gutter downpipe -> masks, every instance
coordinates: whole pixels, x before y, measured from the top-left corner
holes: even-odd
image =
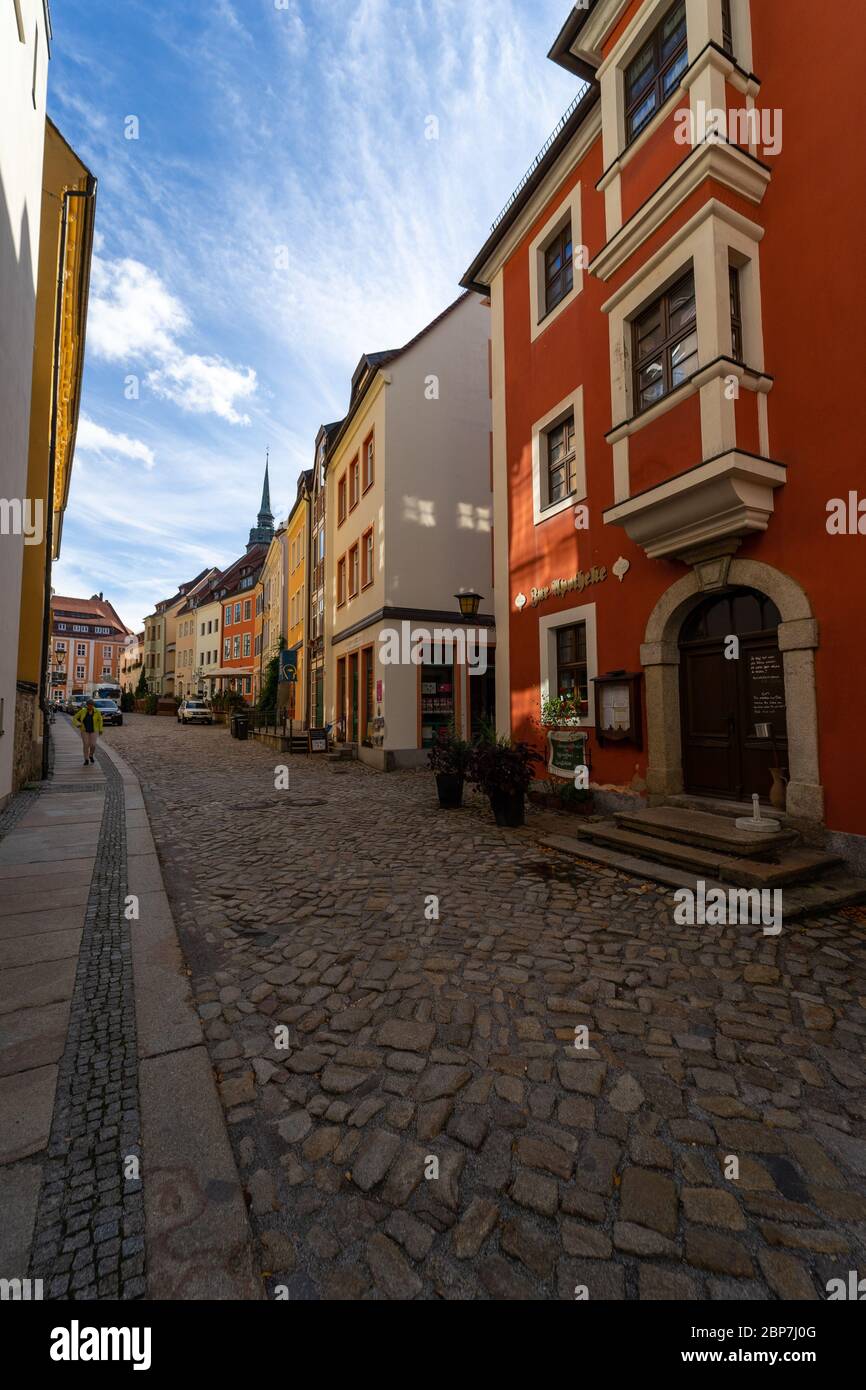
[[[86,189],[66,189],[63,193],[63,201],[54,332],[54,353],[47,495],[46,547],[42,647],[40,666],[39,702],[43,720],[42,765],[42,780],[47,779],[49,764],[49,730],[47,690],[51,619],[51,597],[52,555],[54,535],[54,496],[56,473],[56,458],[59,406],[60,362],[61,351],[66,248],[68,232],[69,200],[73,198],[95,199],[98,180],[92,175],[88,175]]]

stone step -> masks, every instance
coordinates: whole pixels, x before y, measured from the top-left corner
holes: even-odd
[[[830,914],[843,908],[866,902],[866,879],[853,876],[845,870],[837,870],[817,882],[809,884],[798,884],[786,889],[784,893],[784,920],[795,920],[802,917]]]
[[[597,844],[586,838],[579,838],[542,831],[536,835],[539,843],[593,863],[676,888],[684,887],[693,889],[697,880],[694,875],[682,869],[650,859],[645,859]],[[709,886],[723,886],[707,880]]]
[[[621,852],[593,842],[587,838],[577,838],[540,831],[536,837],[541,844],[588,862],[662,884],[675,889],[684,888],[697,893],[698,877],[680,868]],[[833,869],[815,883],[792,885],[783,889],[783,922],[787,923],[804,918],[830,915],[845,907],[866,901],[866,879],[853,877],[843,870]],[[705,888],[728,888],[732,886],[700,875]]]
[[[753,801],[737,801],[694,794],[682,793],[665,796],[664,806],[693,811],[708,813],[732,820],[753,814]],[[784,828],[793,822],[793,818],[786,813],[775,809],[769,803],[761,802],[761,814],[779,820]]]
[[[838,856],[798,847],[785,850],[779,855],[778,862],[768,862],[724,854],[683,843],[626,830],[611,822],[589,822],[578,829],[578,839],[586,837],[626,853],[682,867],[729,884],[752,887],[778,887],[803,881],[811,881],[836,868],[844,861]]]
[[[799,834],[790,830],[759,834],[737,829],[729,817],[714,815],[706,812],[663,806],[638,811],[616,812],[614,818],[618,826],[627,830],[688,844],[724,854],[769,860],[784,848],[799,843]]]

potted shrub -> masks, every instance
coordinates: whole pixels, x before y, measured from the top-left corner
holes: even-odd
[[[459,809],[462,805],[464,784],[468,769],[471,749],[469,744],[457,736],[454,726],[441,730],[428,754],[429,766],[435,774],[440,807],[444,809]]]
[[[534,749],[525,742],[513,742],[508,738],[485,738],[475,745],[470,756],[469,779],[487,795],[497,824],[504,827],[517,828],[525,823],[525,796],[533,780],[533,765],[541,760]]]

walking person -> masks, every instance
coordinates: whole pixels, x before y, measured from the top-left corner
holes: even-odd
[[[81,732],[84,755],[84,765],[93,764],[95,760],[95,753],[98,737],[103,732],[103,718],[101,713],[95,706],[93,700],[89,699],[79,710],[73,718],[73,723]]]

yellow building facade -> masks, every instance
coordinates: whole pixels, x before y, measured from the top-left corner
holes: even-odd
[[[49,659],[51,564],[60,554],[63,517],[68,500],[80,404],[95,214],[96,180],[50,120],[46,118],[27,477],[27,496],[42,507],[42,523],[35,542],[24,545],[18,637],[18,662],[14,786],[46,772],[47,744],[42,735]]]

